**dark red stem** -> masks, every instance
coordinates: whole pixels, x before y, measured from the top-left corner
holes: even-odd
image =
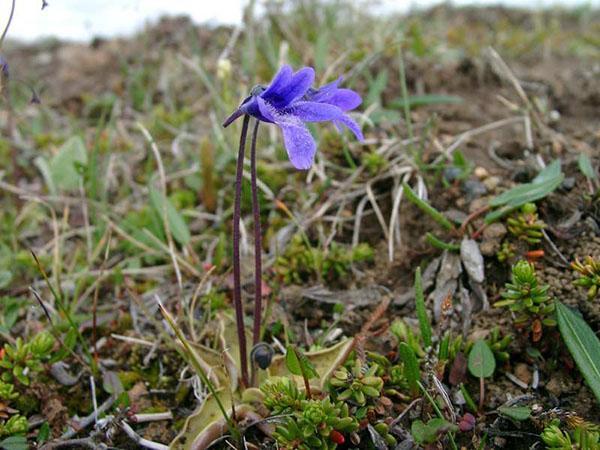
[[[256,144],[258,128],[260,122],[256,120],[252,135],[250,159],[251,167],[251,182],[254,229],[255,259],[255,295],[253,337],[253,345],[256,345],[260,340],[261,325],[262,305],[262,246],[261,229],[260,208],[257,185],[256,150]]]
[[[244,117],[240,139],[239,150],[237,162],[235,192],[233,219],[233,265],[234,287],[233,296],[240,353],[240,360],[242,384],[247,387],[248,385],[248,367],[246,341],[244,322],[244,314],[241,291],[240,249],[240,227],[241,205],[241,190],[242,186],[245,144],[250,116],[246,115]]]

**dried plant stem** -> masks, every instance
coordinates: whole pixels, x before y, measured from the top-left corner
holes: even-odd
[[[245,145],[249,122],[249,116],[245,114],[240,139],[239,150],[237,162],[235,192],[233,219],[233,268],[234,286],[233,297],[235,312],[239,344],[241,376],[243,385],[248,387],[248,368],[246,340],[244,322],[244,314],[242,301],[241,288],[240,251],[240,229],[241,207],[241,192],[243,177],[243,169]]]
[[[260,341],[261,327],[262,303],[262,243],[261,232],[260,207],[257,186],[256,149],[257,134],[260,122],[256,119],[252,137],[250,156],[251,179],[252,205],[254,226],[255,264],[255,297],[254,312],[253,335],[253,345],[255,345]]]

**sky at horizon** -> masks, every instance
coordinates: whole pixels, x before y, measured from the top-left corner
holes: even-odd
[[[162,15],[188,14],[196,23],[236,24],[241,21],[242,8],[248,0],[221,0],[217,2],[201,0],[121,0],[47,0],[48,6],[42,11],[42,0],[17,0],[15,13],[8,37],[24,41],[31,41],[43,37],[57,37],[62,39],[86,41],[96,36],[110,37],[130,35],[143,28],[145,23],[157,20]],[[600,7],[600,0],[455,0],[450,3],[457,5],[490,5],[499,4],[510,6],[539,8],[556,6],[573,7],[584,5]],[[412,7],[425,8],[443,2],[439,0],[380,0],[379,12],[405,12]],[[6,20],[9,16],[10,4],[8,0],[0,2],[0,21]]]

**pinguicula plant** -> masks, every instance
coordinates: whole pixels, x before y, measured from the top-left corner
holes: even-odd
[[[258,344],[260,340],[262,305],[262,282],[261,263],[262,245],[257,184],[256,155],[257,134],[260,122],[276,124],[282,131],[285,147],[291,163],[298,170],[308,170],[314,162],[317,145],[306,124],[312,122],[333,122],[339,130],[343,125],[350,129],[359,140],[364,140],[359,125],[345,113],[354,109],[362,102],[361,97],[354,91],[338,87],[342,79],[340,78],[319,88],[313,88],[315,73],[313,68],[305,67],[295,72],[289,65],[283,65],[268,86],[259,85],[254,87],[238,108],[224,121],[223,126],[227,127],[237,119],[243,117],[237,162],[233,220],[233,275],[234,281],[233,298],[239,343],[242,385],[249,386],[246,340],[244,330],[244,317],[241,290],[240,244],[241,193],[246,139],[251,118],[254,118],[250,152],[251,192],[254,227],[255,261],[255,295],[253,331],[253,345]]]

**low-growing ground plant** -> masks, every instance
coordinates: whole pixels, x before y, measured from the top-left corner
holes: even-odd
[[[527,328],[527,332],[531,334],[532,342],[540,342],[542,335],[542,327],[556,327],[556,321],[554,314],[555,306],[548,294],[549,286],[539,284],[533,264],[527,261],[521,260],[512,267],[511,283],[507,283],[505,289],[501,294],[504,299],[495,303],[494,307],[506,307],[515,315],[514,320],[515,326],[519,328]]]
[[[597,295],[600,288],[600,261],[588,255],[583,261],[577,260],[571,264],[572,269],[578,273],[579,278],[574,281],[574,284],[587,289],[587,295],[589,300],[594,299]]]

